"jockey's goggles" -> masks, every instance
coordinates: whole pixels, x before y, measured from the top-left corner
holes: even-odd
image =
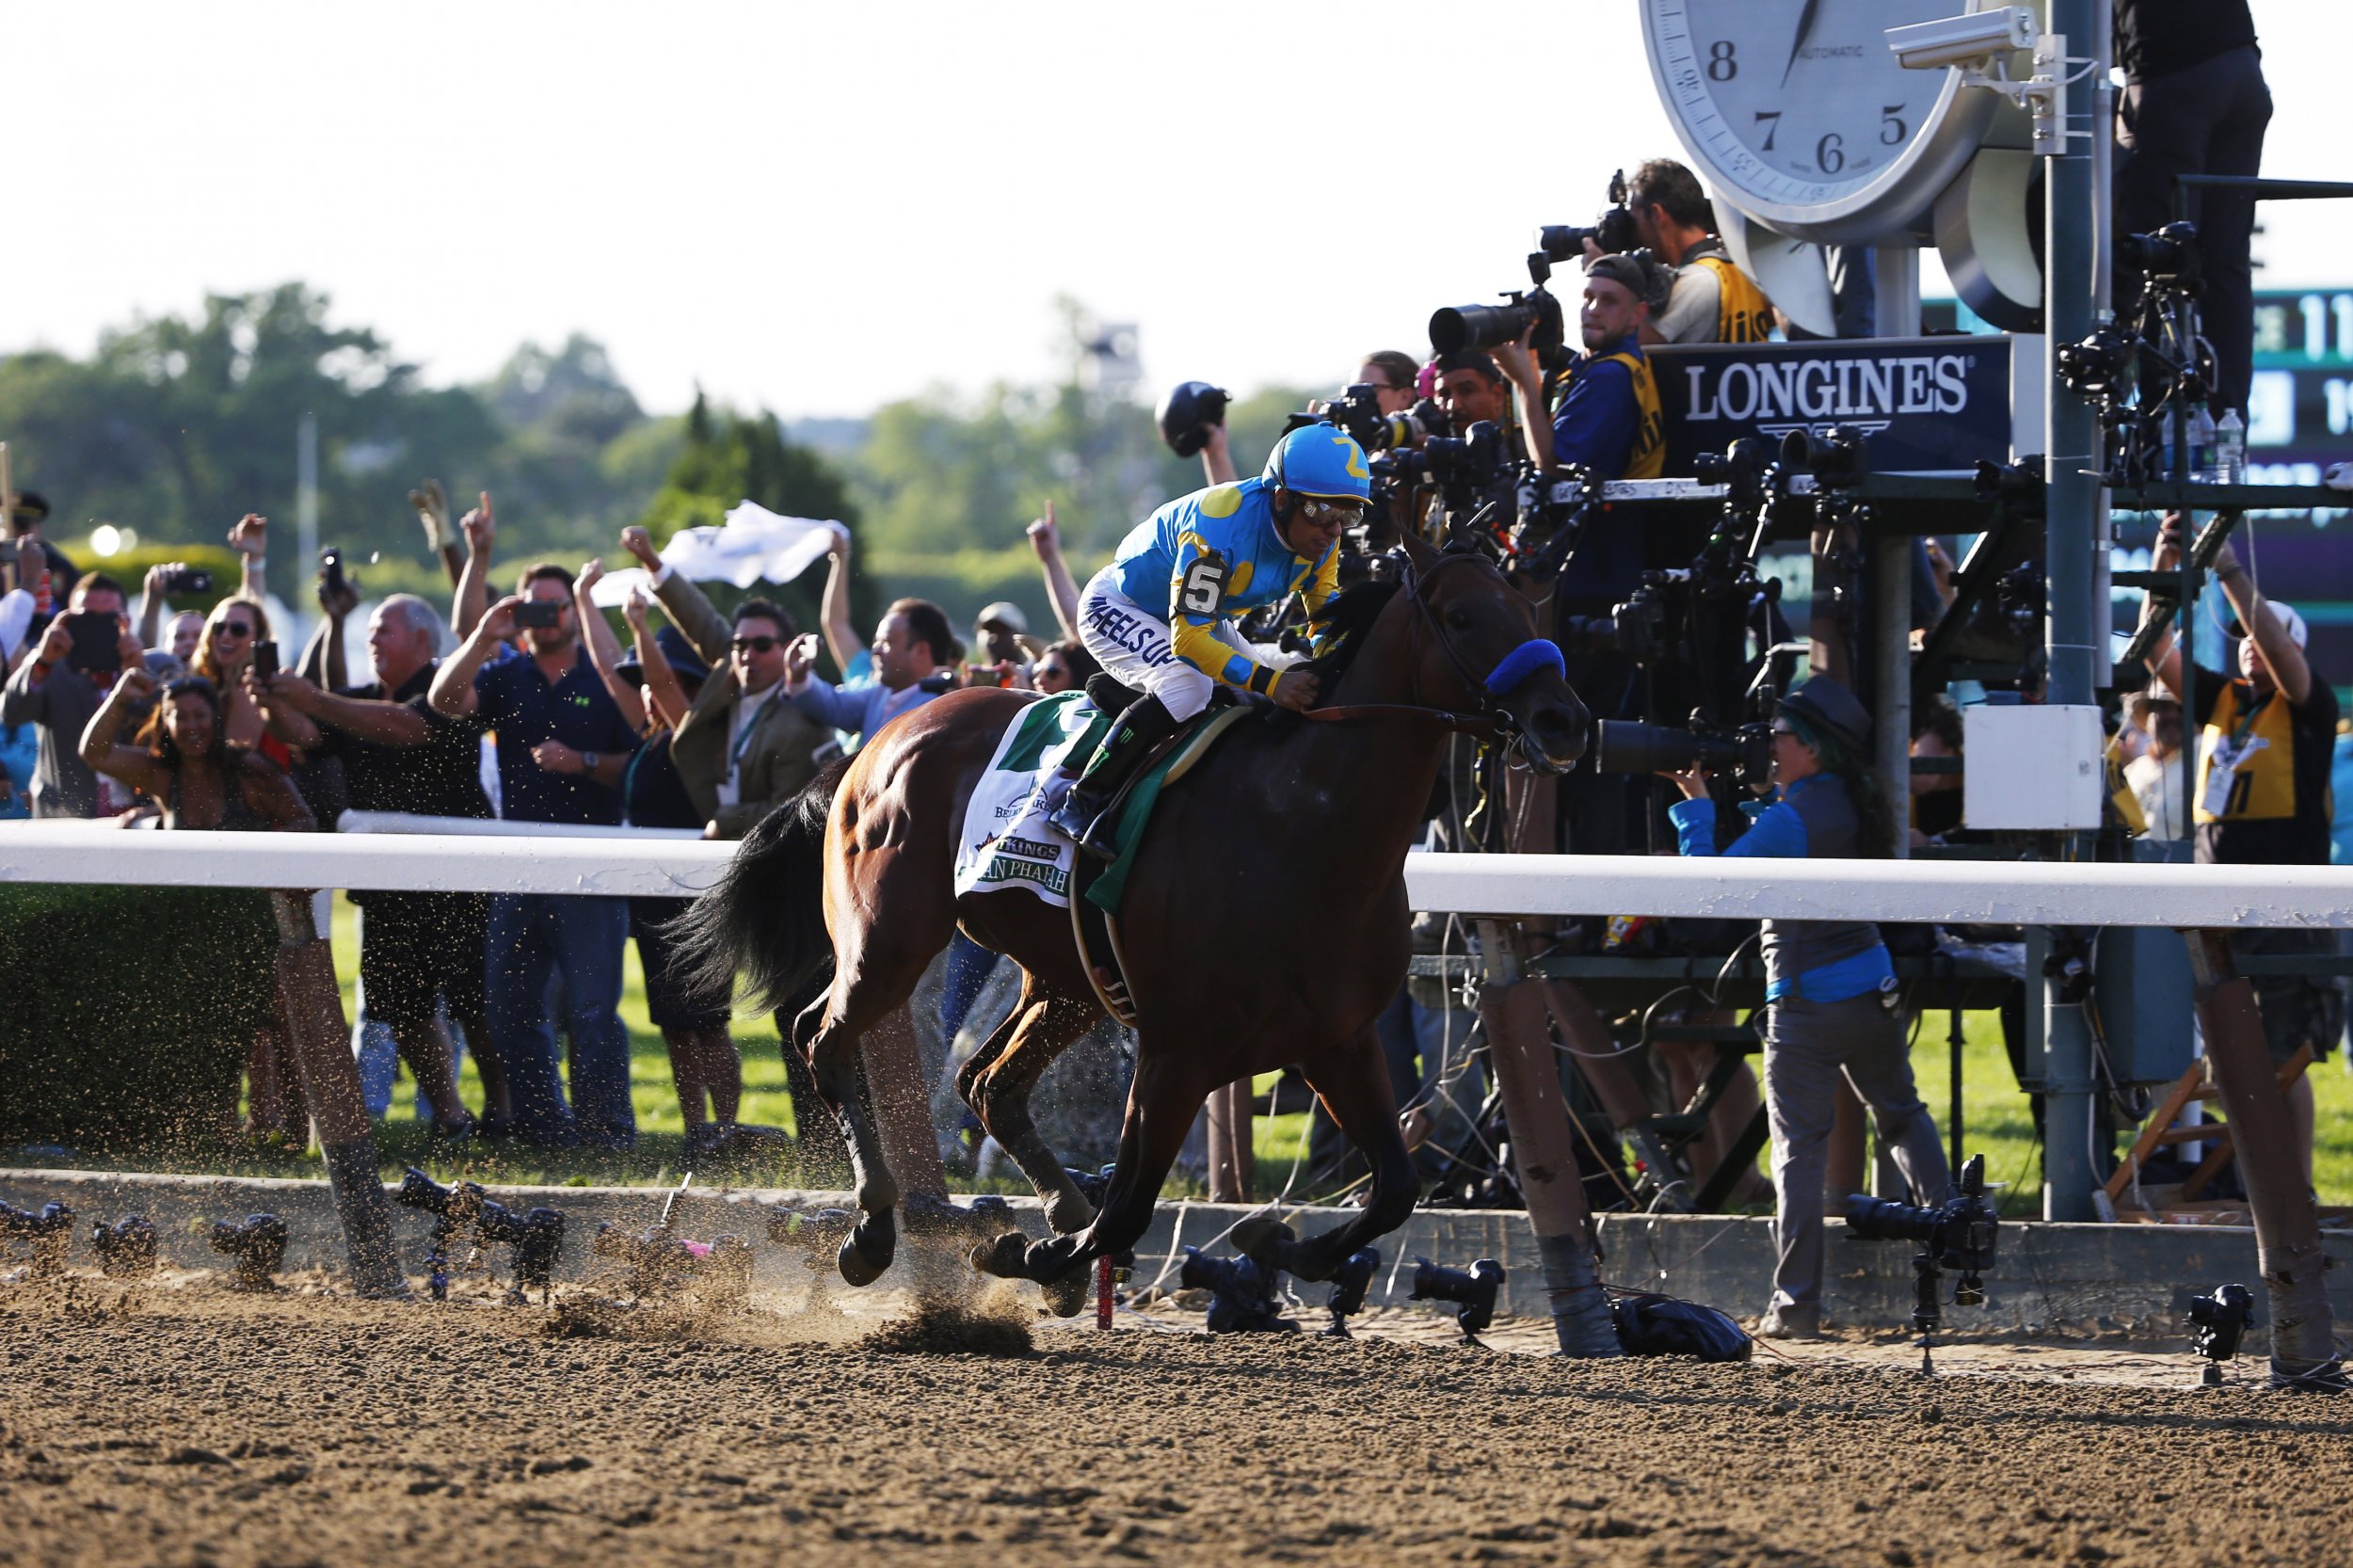
[[[1302,518],[1313,525],[1323,526],[1335,520],[1347,524],[1361,520],[1367,512],[1369,503],[1361,498],[1321,498],[1302,495],[1297,498]]]

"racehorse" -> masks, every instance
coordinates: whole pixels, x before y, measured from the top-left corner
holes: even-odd
[[[1016,1008],[958,1073],[960,1095],[1040,1193],[1052,1238],[1033,1243],[1016,1232],[974,1248],[971,1262],[985,1272],[1039,1281],[1074,1312],[1092,1259],[1128,1249],[1144,1233],[1161,1184],[1209,1091],[1253,1074],[1296,1064],[1372,1171],[1368,1202],[1344,1224],[1302,1241],[1269,1221],[1235,1234],[1245,1253],[1308,1281],[1325,1279],[1352,1252],[1403,1224],[1419,1193],[1373,1028],[1407,970],[1409,910],[1403,874],[1452,729],[1513,744],[1529,766],[1551,773],[1575,763],[1591,728],[1554,644],[1537,639],[1530,603],[1481,552],[1407,541],[1389,560],[1395,575],[1348,589],[1327,604],[1325,649],[1314,660],[1323,705],[1303,715],[1270,707],[1236,725],[1181,784],[1163,792],[1127,880],[1120,942],[1138,1021],[1134,1074],[1113,1172],[1096,1213],[1031,1123],[1028,1096],[1054,1056],[1102,1016],[1064,911],[1020,888],[955,895],[952,873],[968,799],[1026,695],[991,688],[948,694],[900,717],[760,824],[686,920],[683,933],[704,975],[726,984],[741,974],[754,1004],[793,1013],[789,1045],[802,1051],[849,1144],[859,1220],[837,1256],[847,1282],[869,1284],[892,1261],[899,1194],[862,1080],[859,1037],[902,1004],[957,927],[1024,972]]]

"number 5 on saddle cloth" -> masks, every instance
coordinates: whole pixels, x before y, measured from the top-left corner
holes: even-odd
[[[1050,905],[1072,908],[1076,938],[1105,1007],[1124,1023],[1134,1023],[1118,958],[1116,915],[1131,864],[1160,791],[1192,768],[1247,709],[1216,704],[1180,728],[1106,808],[1114,821],[1114,856],[1107,865],[1079,855],[1072,839],[1046,821],[1111,729],[1118,709],[1106,713],[1082,692],[1046,696],[1020,711],[999,744],[968,803],[954,868],[956,895],[1021,887]]]

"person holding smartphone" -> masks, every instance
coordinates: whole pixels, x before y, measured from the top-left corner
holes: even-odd
[[[514,594],[488,607],[456,652],[440,665],[429,687],[429,706],[448,718],[472,718],[495,730],[503,815],[511,820],[579,825],[616,825],[622,821],[619,785],[639,740],[583,644],[572,571],[551,561],[525,568]],[[529,894],[494,896],[489,912],[486,958],[488,1022],[496,1049],[506,1066],[518,1137],[545,1145],[587,1141],[616,1149],[634,1142],[628,1035],[617,1016],[628,920],[627,900]],[[551,978],[558,966],[574,1057],[569,1104],[558,1075],[554,1031],[547,1007]],[[502,653],[508,640],[520,636],[520,649]]]
[[[33,724],[39,731],[38,762],[30,783],[30,815],[43,819],[89,819],[113,814],[130,806],[129,793],[112,789],[79,755],[80,737],[122,669],[140,667],[142,652],[124,615],[124,593],[119,582],[103,572],[81,577],[72,591],[68,612],[50,620],[29,657],[17,667],[0,692],[0,725]]]

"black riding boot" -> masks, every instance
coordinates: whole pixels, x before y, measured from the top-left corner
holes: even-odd
[[[1112,855],[1108,824],[1102,822],[1105,808],[1135,773],[1152,747],[1178,726],[1157,696],[1146,695],[1128,707],[1097,751],[1087,772],[1075,783],[1061,807],[1048,817],[1050,824],[1069,835],[1085,852],[1109,860]]]

